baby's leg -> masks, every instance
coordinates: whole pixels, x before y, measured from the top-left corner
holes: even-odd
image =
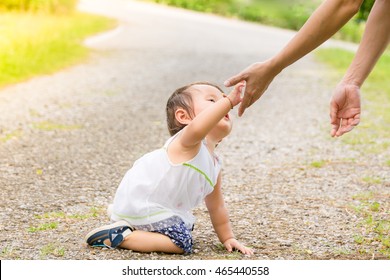
[[[175,245],[168,236],[159,233],[153,232],[149,232],[140,230],[136,230],[132,232],[132,233],[125,237],[124,241],[121,243],[119,247],[135,251],[142,252],[157,252],[174,253],[181,254],[185,252],[182,249]]]

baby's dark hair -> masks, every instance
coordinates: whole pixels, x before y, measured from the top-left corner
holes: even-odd
[[[212,86],[216,88],[223,93],[222,89],[218,86],[209,82],[196,82],[184,86],[177,89],[174,92],[170,97],[167,102],[166,109],[166,113],[168,129],[171,136],[175,135],[177,133],[184,128],[187,124],[182,124],[176,120],[175,113],[178,108],[182,108],[192,117],[194,117],[193,106],[191,94],[191,87],[195,85],[207,85]]]

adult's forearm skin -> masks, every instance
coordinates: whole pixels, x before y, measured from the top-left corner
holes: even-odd
[[[390,41],[390,0],[376,0],[367,21],[364,34],[355,57],[348,69],[343,79],[343,82],[361,87],[365,80],[371,72],[377,61],[388,45]]]
[[[276,55],[272,58],[270,63],[272,63],[279,73],[285,68],[301,58],[319,46],[333,35],[353,17],[358,11],[363,0],[327,0],[322,3],[313,13],[304,25],[285,47]]]

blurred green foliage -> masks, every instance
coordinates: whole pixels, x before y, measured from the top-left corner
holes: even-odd
[[[264,0],[257,0],[243,1],[239,0],[235,1],[241,4],[238,10],[238,16],[243,19],[254,21],[285,28],[296,30],[300,29],[307,20],[315,8],[312,1],[291,0],[293,1],[279,0],[270,1]]]
[[[267,0],[148,0],[150,1],[199,11],[218,14],[226,16],[235,17],[250,21],[260,22],[266,24],[297,30],[304,24],[318,3],[318,1],[288,0],[275,0],[271,1]]]
[[[74,11],[78,0],[1,0],[0,5],[0,10],[13,11],[21,11],[38,12],[42,12],[54,14],[64,14],[69,13]]]
[[[367,20],[367,18],[370,12],[375,1],[376,0],[364,0],[361,6],[358,14],[356,18],[359,21],[363,21]]]
[[[235,17],[246,20],[295,30],[299,30],[307,20],[315,9],[321,4],[322,0],[313,0],[309,1],[299,0],[207,0],[144,0],[163,4],[170,5],[203,12],[219,14],[224,16]],[[364,0],[358,13],[354,19],[350,21],[336,34],[335,38],[345,40],[356,42],[360,41],[365,26],[365,22],[370,12],[375,0]]]
[[[81,44],[86,37],[111,28],[116,25],[115,21],[98,16],[79,13],[75,12],[67,15],[26,13],[14,12],[8,12],[4,13],[0,13],[0,87],[25,80],[40,74],[49,74],[60,69],[77,63],[86,58],[88,54],[88,49]]]

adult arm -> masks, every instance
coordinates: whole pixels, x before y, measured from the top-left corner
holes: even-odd
[[[357,13],[363,0],[326,0],[316,9],[304,25],[291,40],[278,54],[266,61],[252,64],[237,75],[232,77],[225,82],[225,86],[232,86],[243,80],[246,80],[246,87],[243,99],[239,108],[239,115],[241,116],[247,108],[260,98],[274,78],[277,75],[285,68],[301,58],[316,48],[328,39],[334,34]]]
[[[345,75],[334,91],[330,104],[330,113],[332,129],[330,134],[337,137],[342,135],[347,132],[351,131],[360,121],[361,108],[360,101],[360,88],[374,67],[377,61],[388,45],[390,40],[390,0],[376,0],[367,21],[365,31],[357,52]]]

